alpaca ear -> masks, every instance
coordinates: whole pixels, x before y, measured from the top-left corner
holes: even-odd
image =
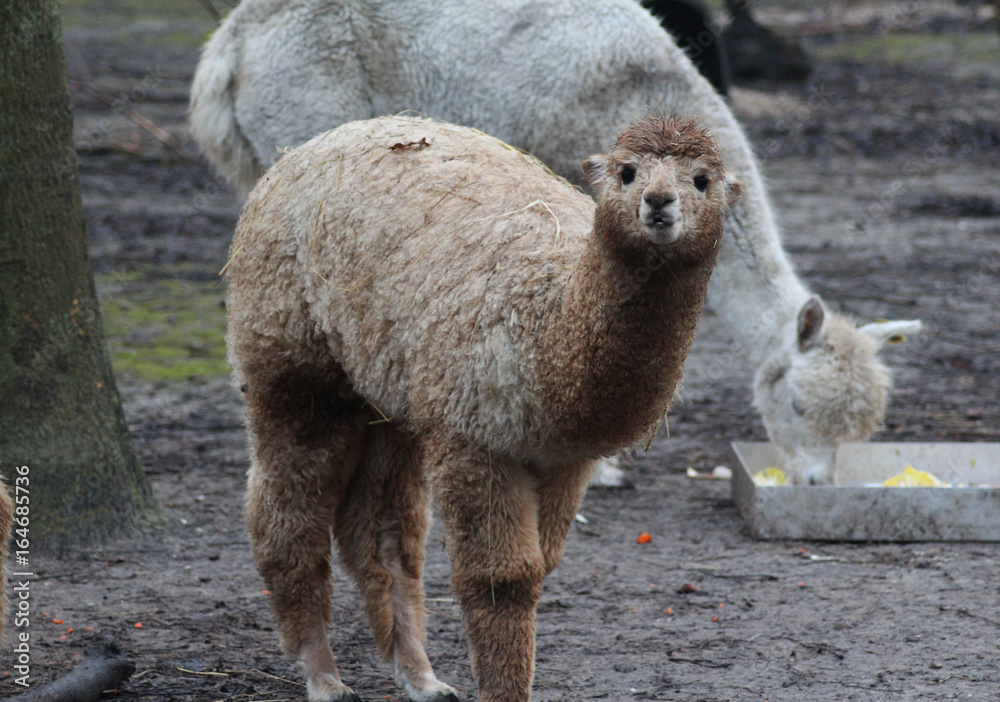
[[[603,182],[607,174],[607,157],[602,154],[595,154],[581,162],[580,167],[588,182],[593,186],[597,187]]]
[[[800,310],[797,322],[797,335],[799,351],[804,352],[816,345],[822,335],[825,313],[820,297],[814,295],[810,297]]]
[[[895,344],[905,342],[908,335],[914,335],[922,331],[922,323],[918,320],[895,320],[871,323],[860,327],[860,330],[875,340],[879,347],[885,344]]]
[[[732,206],[743,196],[743,184],[728,173],[724,175],[723,182],[727,206]]]

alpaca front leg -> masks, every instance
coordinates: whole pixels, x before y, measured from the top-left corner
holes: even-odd
[[[446,541],[451,560],[454,593],[462,609],[464,623],[471,646],[473,670],[479,686],[479,697],[482,702],[528,702],[534,673],[535,625],[536,606],[541,595],[545,566],[538,538],[538,507],[534,481],[517,462],[500,460],[489,455],[446,448],[431,458],[436,501],[445,524]]]
[[[387,424],[369,427],[361,466],[348,488],[342,507],[338,512],[334,530],[344,565],[357,582],[365,600],[366,612],[377,643],[384,657],[394,663],[398,680],[413,702],[459,702],[455,690],[437,679],[425,651],[424,600],[422,577],[429,520],[429,492],[420,450],[412,436]]]
[[[598,461],[584,461],[579,463],[547,470],[538,478],[539,530],[539,540],[544,560],[546,574],[551,573],[561,560],[567,536],[597,466]]]

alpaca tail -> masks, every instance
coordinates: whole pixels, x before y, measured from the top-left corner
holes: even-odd
[[[192,136],[202,152],[228,182],[244,197],[249,193],[262,171],[260,162],[251,144],[241,130],[236,114],[234,92],[237,64],[237,52],[224,24],[206,45],[194,75],[190,101],[190,123]]]

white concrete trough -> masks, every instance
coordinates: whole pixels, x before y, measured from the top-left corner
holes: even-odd
[[[766,467],[782,467],[779,452],[769,443],[736,442],[732,444],[739,464],[733,472],[731,490],[738,510],[754,538],[843,541],[1000,541],[1000,443],[845,443],[838,448],[835,466],[836,486],[766,486],[754,484],[752,476]],[[902,472],[908,466],[931,473],[951,487],[882,487],[882,482]]]

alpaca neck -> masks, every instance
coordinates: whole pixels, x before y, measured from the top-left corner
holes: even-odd
[[[738,174],[743,184],[743,196],[725,215],[725,241],[721,248],[708,295],[708,307],[719,317],[722,327],[731,333],[739,355],[748,357],[752,368],[757,368],[766,357],[788,339],[788,326],[794,324],[799,310],[811,293],[798,277],[781,243],[780,235],[755,155],[745,135],[721,97],[713,92],[697,96],[710,113],[713,133],[725,156],[727,165],[732,172]]]
[[[598,455],[636,442],[657,427],[676,391],[702,306],[715,253],[692,258],[673,254],[661,262],[634,247],[619,244],[626,239],[613,231],[596,229],[576,266],[555,319],[545,332],[545,413],[554,428],[555,441],[567,451],[592,449]]]
[[[725,223],[725,242],[722,246],[708,294],[708,306],[717,316],[754,369],[771,353],[788,339],[789,325],[794,326],[798,312],[811,293],[797,276],[784,250],[759,179],[747,178],[744,182],[744,199],[728,211]]]

